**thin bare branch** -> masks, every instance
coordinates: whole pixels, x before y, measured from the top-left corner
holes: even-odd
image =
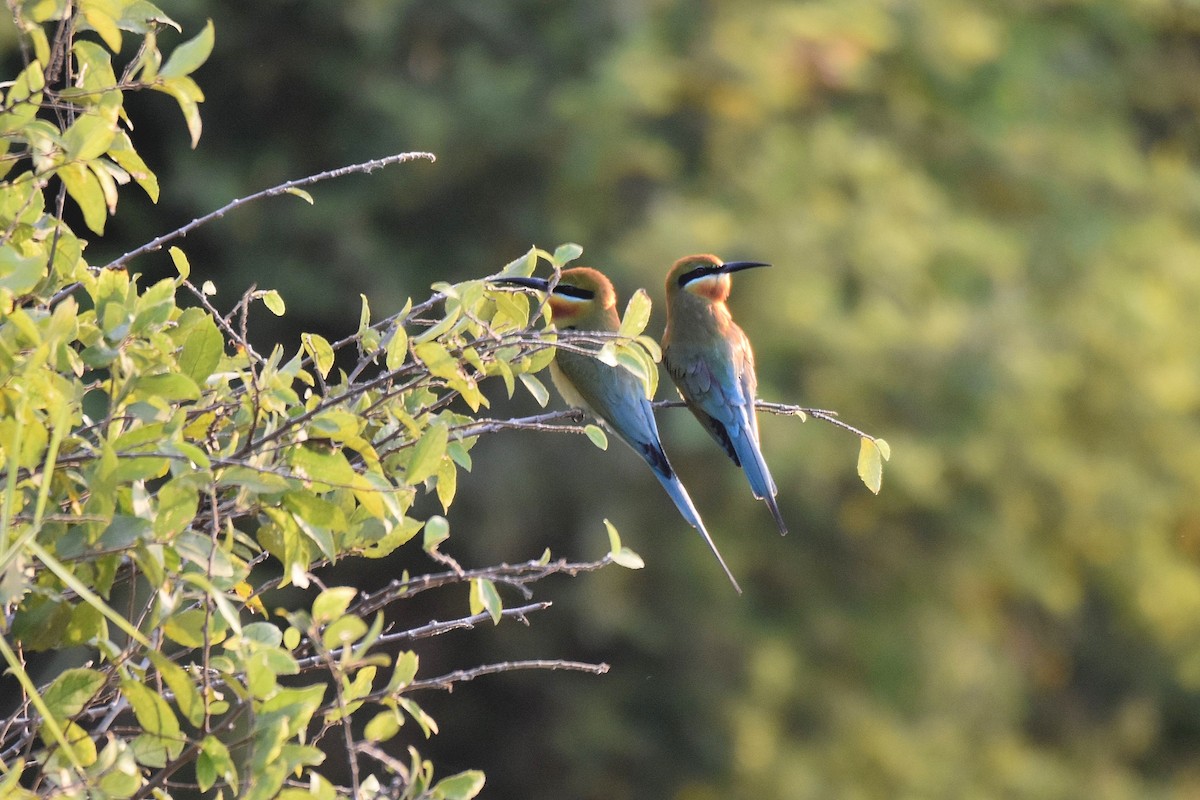
[[[464,570],[461,574],[453,571],[427,574],[403,580],[394,580],[385,588],[365,596],[350,609],[353,613],[364,616],[374,612],[402,597],[408,597],[430,589],[480,578],[488,579],[514,586],[524,591],[527,584],[536,582],[554,574],[565,574],[573,577],[579,573],[599,570],[613,561],[610,554],[599,560],[590,562],[570,562],[565,559],[547,562],[530,561],[514,565],[506,564],[471,570]]]
[[[433,678],[413,682],[403,689],[404,692],[431,689],[439,689],[451,692],[456,684],[472,680],[481,676],[528,669],[578,671],[598,675],[607,673],[611,666],[606,663],[594,663],[560,660],[523,660],[482,665],[471,669],[458,670]]]
[[[436,157],[432,153],[420,152],[408,152],[389,156],[322,172],[299,179],[292,180],[232,201],[219,209],[197,218],[175,230],[157,237],[149,242],[124,254],[105,265],[106,269],[122,268],[136,257],[159,250],[166,244],[176,239],[185,237],[190,232],[244,205],[260,199],[285,194],[305,186],[355,173],[369,173],[390,165],[420,159],[435,161]]]

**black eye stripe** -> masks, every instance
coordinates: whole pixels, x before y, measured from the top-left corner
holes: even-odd
[[[722,265],[705,265],[692,270],[681,275],[678,279],[678,285],[681,287],[694,280],[720,272],[722,269]]]
[[[559,283],[554,289],[554,293],[569,297],[576,299],[587,300],[594,299],[595,295],[593,291],[573,286]]]

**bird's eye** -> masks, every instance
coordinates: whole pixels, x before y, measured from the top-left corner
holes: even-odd
[[[681,288],[693,281],[721,271],[721,265],[703,265],[680,275],[678,279],[678,284]]]

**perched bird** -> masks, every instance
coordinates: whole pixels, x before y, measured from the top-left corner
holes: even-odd
[[[554,384],[567,403],[588,412],[625,442],[645,460],[686,521],[702,535],[736,590],[741,590],[704,525],[685,488],[674,472],[662,447],[653,411],[639,380],[626,370],[609,366],[587,355],[558,348],[550,368]],[[561,330],[616,332],[619,328],[615,291],[609,279],[597,270],[580,267],[563,270],[548,299],[555,325]],[[551,289],[548,279],[531,278],[501,278],[497,282],[524,286],[545,292]]]
[[[702,254],[678,259],[666,278],[667,323],[662,342],[663,360],[685,403],[732,460],[743,469],[755,497],[765,501],[782,535],[788,532],[775,500],[777,490],[761,452],[755,404],[757,382],[752,349],[742,329],[733,320],[726,303],[731,287],[731,273],[745,269],[770,265],[760,262],[747,261],[724,263],[714,255]]]

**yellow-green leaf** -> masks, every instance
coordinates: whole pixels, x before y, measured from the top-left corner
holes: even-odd
[[[860,440],[860,450],[858,458],[857,469],[858,474],[865,484],[873,493],[878,494],[881,488],[882,472],[882,456],[881,449],[877,446],[876,441],[863,436]]]
[[[151,87],[157,90],[166,93],[174,97],[185,119],[191,140],[191,146],[195,148],[201,135],[202,125],[198,105],[203,99],[203,94],[195,83],[189,78],[183,76],[160,81]]]
[[[423,549],[430,552],[435,551],[440,544],[449,538],[449,523],[445,518],[439,515],[434,515],[427,520],[424,527],[423,542]]]
[[[164,78],[178,78],[191,74],[205,62],[211,53],[215,41],[213,24],[211,18],[198,35],[176,47],[160,70],[159,75]]]
[[[533,375],[526,373],[521,373],[518,377],[526,388],[541,407],[545,407],[549,400],[549,392],[541,381]]]
[[[553,255],[553,261],[556,266],[561,267],[579,257],[583,251],[582,247],[574,243],[565,243],[556,248]]]
[[[491,618],[494,624],[498,624],[502,617],[503,605],[493,581],[481,578],[471,580],[470,605],[470,610],[473,615],[486,610]]]
[[[592,424],[587,424],[584,429],[585,434],[596,447],[602,450],[606,450],[608,443],[607,435],[603,429],[596,425]]]
[[[71,197],[79,207],[83,215],[84,221],[88,228],[97,234],[102,234],[107,218],[107,204],[103,189],[97,176],[82,164],[70,163],[59,168],[56,173],[63,183]]]
[[[54,717],[60,719],[75,716],[81,712],[92,698],[106,683],[105,675],[95,670],[83,668],[65,669],[43,693],[43,700],[47,708]]]
[[[407,357],[408,343],[407,333],[403,327],[397,326],[387,344],[385,360],[385,365],[388,370],[395,370],[402,366]]]
[[[96,110],[81,115],[65,131],[62,138],[64,150],[69,159],[81,161],[92,160],[106,153],[116,137],[117,127],[115,114],[111,116]]]
[[[314,205],[314,201],[310,193],[304,190],[294,187],[288,187],[285,191],[304,200],[310,205]]]
[[[440,422],[431,424],[422,434],[413,448],[413,453],[406,472],[406,480],[413,485],[419,483],[436,473],[446,452],[449,439],[449,432],[446,425]]]
[[[650,298],[644,289],[639,288],[629,300],[619,328],[620,335],[632,338],[641,334],[649,322],[652,305]]]
[[[479,795],[485,784],[485,776],[483,772],[476,770],[470,770],[450,776],[438,782],[433,788],[433,796],[442,800],[471,800]]]
[[[147,654],[173,694],[177,706],[184,717],[192,726],[197,727],[204,721],[204,705],[196,686],[185,670],[160,652],[149,650]]]
[[[286,308],[284,300],[277,290],[272,289],[263,293],[262,298],[264,304],[275,316],[280,317],[284,316]]]
[[[388,709],[378,713],[368,721],[364,728],[363,735],[368,741],[379,742],[387,741],[397,735],[401,727],[403,720],[402,716],[396,709]]]
[[[312,618],[318,624],[326,624],[336,619],[344,614],[357,593],[355,587],[344,586],[329,588],[321,592],[312,604]]]
[[[170,246],[169,252],[178,273],[181,281],[186,281],[190,275],[191,267],[186,255],[178,246]]]
[[[331,346],[327,340],[318,334],[306,333],[301,336],[303,345],[312,358],[317,369],[322,378],[326,377],[332,368],[334,361],[334,353]]]

